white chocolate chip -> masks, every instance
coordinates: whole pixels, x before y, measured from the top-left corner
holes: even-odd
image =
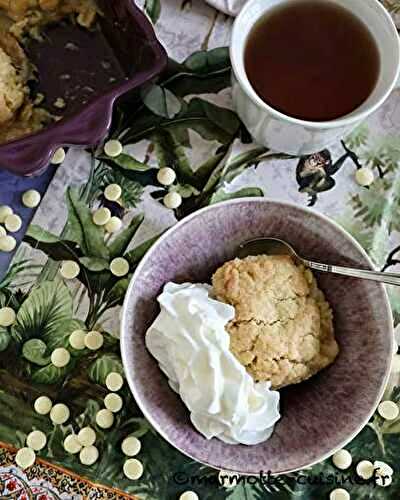
[[[51,361],[53,365],[59,368],[65,367],[70,361],[71,356],[68,350],[62,347],[54,349],[51,355]]]
[[[27,447],[25,447],[18,450],[15,459],[17,466],[23,470],[24,470],[30,467],[34,464],[36,457],[35,452],[31,449]]]
[[[42,431],[36,430],[28,434],[27,438],[26,443],[28,447],[35,451],[39,451],[43,449],[46,445],[47,441],[47,437],[46,436]]]
[[[16,245],[16,241],[14,237],[9,235],[4,236],[0,237],[0,251],[7,252],[11,252],[15,249]]]
[[[357,170],[355,176],[356,180],[359,185],[364,187],[369,186],[374,182],[374,175],[373,171],[369,168],[368,167],[364,167]]]
[[[105,230],[109,233],[114,233],[118,231],[122,228],[122,220],[119,218],[115,216],[112,216],[105,226]]]
[[[180,495],[179,500],[199,500],[199,498],[197,494],[195,492],[191,491],[186,491]]]
[[[110,140],[105,143],[104,147],[104,151],[107,156],[112,157],[116,157],[120,155],[123,151],[123,147],[120,141],[116,140]]]
[[[394,472],[392,467],[385,462],[381,461],[375,461],[373,465],[376,472],[376,475],[381,476],[392,476]]]
[[[334,465],[339,469],[343,470],[347,469],[351,466],[352,460],[352,456],[347,450],[343,449],[338,451],[333,455],[332,460]]]
[[[369,479],[373,476],[374,472],[374,466],[371,462],[367,460],[363,460],[357,464],[356,471],[358,476],[365,480]]]
[[[82,330],[76,330],[71,333],[71,334],[69,338],[69,343],[73,349],[78,350],[83,350],[85,347],[85,342],[86,332]]]
[[[0,206],[0,223],[4,223],[7,216],[11,215],[13,212],[12,208],[6,205],[2,205],[4,206]]]
[[[106,385],[106,386],[110,391],[115,392],[121,389],[123,385],[123,378],[119,373],[115,372],[110,372],[107,376],[105,381]]]
[[[97,412],[96,417],[96,421],[97,425],[103,429],[106,429],[111,428],[114,422],[114,416],[112,412],[110,410],[106,409],[102,409]]]
[[[109,221],[111,217],[111,213],[109,209],[105,207],[101,207],[94,212],[92,217],[94,224],[99,225],[97,226],[102,226],[106,225]]]
[[[14,310],[12,308],[8,307],[4,307],[0,308],[0,326],[3,327],[8,327],[15,323],[16,318],[16,314]]]
[[[163,202],[166,208],[171,209],[177,209],[182,203],[182,198],[180,194],[176,192],[170,192],[165,195],[165,197],[164,195]]]
[[[107,186],[104,191],[104,195],[107,200],[112,201],[116,201],[120,198],[122,193],[122,189],[120,185],[119,185],[115,183]]]
[[[350,500],[350,495],[347,490],[346,490],[342,488],[338,488],[332,491],[331,492],[329,498],[331,500]]]
[[[80,452],[82,448],[82,445],[75,434],[69,434],[65,439],[63,444],[65,451],[70,454],[75,454]]]
[[[79,275],[80,270],[80,266],[74,261],[70,260],[66,260],[65,262],[64,260],[60,269],[60,273],[63,278],[69,280],[71,280],[75,278]]]
[[[121,257],[116,257],[118,258],[113,259],[110,264],[110,270],[112,274],[118,277],[122,277],[129,273],[129,262],[125,259]]]
[[[4,227],[2,226],[0,226],[0,237],[3,237],[7,235],[7,233]]]
[[[143,472],[143,466],[141,462],[138,460],[133,458],[125,461],[123,468],[123,471],[126,477],[132,480],[136,480],[140,478],[142,476]]]
[[[168,167],[164,167],[159,170],[157,175],[157,179],[159,183],[165,186],[168,186],[173,184],[176,178],[176,174],[174,170],[173,169]]]
[[[49,413],[51,410],[53,405],[51,399],[46,396],[40,396],[35,400],[34,405],[35,412],[41,415],[45,415]]]
[[[122,409],[123,403],[122,397],[115,393],[108,393],[104,399],[104,404],[106,408],[107,409],[114,413],[118,412]]]
[[[33,208],[37,207],[40,203],[41,199],[41,195],[40,194],[37,190],[31,189],[26,191],[25,191],[22,196],[22,202],[25,207],[29,208]]]
[[[16,214],[9,214],[5,219],[4,223],[7,231],[11,232],[12,233],[17,232],[21,229],[22,225],[22,221],[21,217]]]
[[[79,431],[78,436],[78,440],[82,446],[88,447],[93,445],[95,443],[96,439],[96,434],[93,428],[89,427],[84,427]]]
[[[382,418],[389,421],[394,420],[399,416],[400,411],[398,406],[395,402],[391,401],[384,401],[379,404],[378,408],[378,412]]]
[[[68,407],[64,404],[63,403],[59,403],[55,405],[51,408],[50,414],[50,418],[54,424],[59,425],[63,424],[69,419],[70,415],[70,411]]]
[[[122,441],[121,447],[122,451],[126,456],[131,457],[135,456],[140,452],[141,448],[141,443],[139,439],[134,436],[130,436],[126,438]]]
[[[99,452],[97,448],[95,446],[91,445],[91,446],[84,447],[81,451],[79,456],[81,464],[89,466],[94,464],[97,460],[99,456]]]
[[[104,340],[103,336],[100,332],[96,331],[90,331],[85,335],[84,342],[86,347],[91,350],[97,350],[101,348],[103,344]]]
[[[58,165],[62,164],[65,159],[66,154],[64,149],[61,147],[55,151],[55,152],[50,162],[54,165]]]

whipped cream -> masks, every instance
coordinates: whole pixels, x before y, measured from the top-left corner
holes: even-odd
[[[253,445],[264,441],[269,438],[273,431],[274,425],[280,418],[279,407],[279,392],[271,390],[269,382],[256,383],[231,352],[229,348],[230,338],[224,326],[235,317],[234,307],[210,298],[211,286],[202,284],[181,284],[167,283],[158,299],[162,310],[146,334],[146,347],[157,360],[161,369],[168,378],[171,388],[178,393],[190,412],[190,418],[195,428],[208,439],[215,437],[227,443]]]

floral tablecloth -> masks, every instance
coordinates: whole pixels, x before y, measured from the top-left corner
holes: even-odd
[[[343,485],[356,500],[400,498],[400,474],[397,457],[400,453],[400,419],[389,422],[376,415],[347,448],[353,455],[353,467],[342,473],[328,460],[300,473],[283,476],[274,481],[241,479],[237,485],[218,480],[218,472],[194,462],[176,451],[155,432],[142,415],[125,384],[120,392],[125,403],[110,430],[101,430],[94,421],[106,394],[105,379],[109,372],[123,373],[119,352],[119,313],[129,278],[116,279],[109,271],[109,260],[122,255],[130,262],[130,275],[147,249],[166,228],[200,207],[236,196],[261,196],[294,202],[324,213],[341,223],[366,249],[380,269],[400,272],[400,91],[396,91],[375,115],[341,142],[315,155],[299,158],[272,152],[254,144],[231,108],[229,59],[227,47],[232,19],[199,1],[164,0],[161,7],[157,1],[146,0],[146,7],[171,58],[167,74],[158,83],[142,92],[141,101],[130,107],[116,109],[112,137],[121,139],[125,153],[113,160],[103,155],[102,149],[87,152],[70,150],[63,165],[58,167],[14,261],[0,282],[0,306],[9,305],[18,313],[15,325],[0,330],[0,498],[27,499],[136,498],[154,500],[176,500],[187,490],[196,492],[200,499],[258,500],[269,499],[327,500],[332,489]],[[70,363],[65,368],[55,368],[48,357],[55,347],[69,347],[69,333],[81,328],[101,330],[106,341],[99,351],[73,351]],[[100,458],[93,466],[82,465],[77,456],[66,453],[62,445],[66,435],[86,425],[95,427]],[[394,467],[393,483],[386,488],[355,484],[355,464],[363,459],[384,461]],[[47,435],[47,446],[39,452],[35,465],[23,472],[15,465],[15,451],[25,445],[26,435],[36,428]],[[143,446],[137,457],[144,465],[143,477],[135,481],[127,479],[122,471],[125,458],[120,448],[121,441],[131,434],[139,438]],[[69,421],[62,425],[53,425],[48,417],[36,414],[32,404],[39,395],[47,395],[54,401],[66,403],[72,412]],[[156,181],[157,168],[167,165],[175,169],[178,181],[173,188],[183,196],[183,204],[174,212],[163,207],[162,200],[167,191]],[[104,205],[124,221],[124,229],[111,238],[91,222],[91,210]],[[400,404],[400,355],[394,355],[392,376],[384,397]],[[75,280],[64,280],[58,271],[62,260],[77,261],[82,271]],[[376,181],[367,189],[355,184],[355,171],[365,165],[373,170]],[[112,182],[122,185],[121,205],[103,198],[103,188]],[[388,287],[396,326],[400,321],[400,290]],[[0,189],[0,204],[9,203],[9,194]],[[399,1],[386,1],[394,13],[400,10]],[[19,186],[12,195],[17,201],[25,187]]]

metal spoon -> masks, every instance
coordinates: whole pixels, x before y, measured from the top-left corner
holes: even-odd
[[[342,275],[352,277],[365,279],[395,285],[400,285],[400,274],[379,272],[375,271],[336,266],[313,262],[300,257],[291,245],[284,241],[276,238],[260,238],[247,241],[240,246],[237,257],[244,258],[250,255],[258,255],[262,254],[273,255],[290,255],[296,262],[314,270]]]

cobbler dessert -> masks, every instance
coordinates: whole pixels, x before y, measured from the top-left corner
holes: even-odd
[[[270,438],[280,417],[280,388],[306,380],[333,362],[340,351],[334,335],[331,309],[310,270],[298,265],[288,256],[272,256],[260,255],[229,261],[218,269],[212,277],[212,285],[201,283],[166,283],[158,299],[160,312],[145,334],[146,347],[157,361],[162,372],[168,377],[169,385],[180,397],[188,409],[193,426],[208,439],[217,438],[226,443],[252,445],[263,442]]]
[[[33,78],[33,69],[27,58],[23,48],[23,44],[26,37],[40,37],[40,29],[47,24],[57,22],[69,16],[73,17],[77,23],[85,27],[89,27],[94,23],[96,15],[96,5],[94,0],[0,0],[0,143],[19,138],[25,135],[38,131],[52,121],[54,117],[40,107],[40,97],[33,98],[28,87],[29,80]]]
[[[213,291],[218,300],[231,305],[235,308],[235,317],[227,324],[226,328],[230,336],[230,349],[255,381],[270,381],[275,389],[304,381],[332,363],[340,351],[334,336],[332,312],[311,271],[295,264],[291,257],[258,255],[230,261],[226,263],[216,271],[213,277]]]

